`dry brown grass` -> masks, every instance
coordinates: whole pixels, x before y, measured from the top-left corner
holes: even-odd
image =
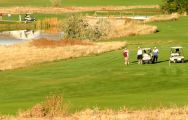
[[[36,23],[36,28],[39,29],[53,28],[60,28],[58,27],[62,25],[62,21],[55,17],[53,18],[46,18],[42,20],[38,20]]]
[[[34,64],[38,63],[47,62],[64,59],[74,58],[78,57],[91,55],[94,54],[98,54],[110,51],[119,49],[125,46],[127,44],[124,42],[110,42],[92,43],[76,41],[69,41],[71,42],[65,41],[66,45],[59,46],[57,43],[59,43],[63,44],[65,42],[58,42],[56,43],[51,41],[44,42],[42,39],[41,41],[37,42],[37,41],[10,46],[0,46],[0,55],[1,53],[0,62],[0,70],[14,69],[17,68],[23,67]],[[51,44],[54,47],[47,47]]]
[[[51,28],[44,29],[42,30],[46,33],[51,33],[56,34],[61,32],[61,29],[58,27],[49,27]]]
[[[67,103],[64,102],[62,95],[55,94],[55,95],[48,96],[45,101],[41,103],[36,105],[30,109],[20,112],[15,116],[0,116],[0,120],[188,120],[188,108],[187,106],[179,108],[177,107],[173,107],[169,108],[161,107],[153,109],[152,109],[130,110],[126,108],[122,108],[118,110],[107,109],[103,110],[102,110],[98,108],[91,109],[87,109],[71,114],[68,112],[69,108]]]
[[[180,108],[162,108],[151,110],[137,110],[135,111],[126,109],[122,109],[118,111],[110,110],[100,110],[96,108],[97,109],[89,109],[79,112],[76,113],[72,115],[60,117],[57,116],[52,118],[45,117],[32,117],[28,118],[24,117],[15,117],[17,118],[11,117],[5,117],[1,120],[188,120],[188,107],[184,107]]]
[[[108,110],[102,110],[102,111],[95,109],[97,110],[91,110],[89,109],[75,114],[71,117],[67,119],[66,117],[66,120],[102,120],[184,120],[188,119],[188,108],[186,107],[182,108],[177,108],[167,109],[163,108],[152,110],[140,110],[136,111],[126,110],[128,109],[118,111]]]
[[[169,15],[160,15],[151,17],[148,19],[143,22],[152,22],[165,21],[174,21],[178,19],[179,17],[180,16],[176,13]]]
[[[32,47],[33,46],[42,48],[49,47],[58,47],[62,46],[60,47],[65,46],[81,45],[93,45],[93,43],[89,41],[84,40],[86,41],[80,40],[71,40],[67,39],[55,41],[53,40],[41,39],[37,39],[39,40],[34,40],[30,43]]]
[[[65,7],[61,8],[57,7],[58,8],[50,7],[8,7],[10,8],[6,7],[6,8],[1,7],[0,9],[1,13],[6,13],[19,14],[24,13],[22,14],[29,13],[58,13],[75,12],[93,11],[108,10],[125,10],[129,9],[144,8],[159,8],[159,6],[157,5],[153,5],[149,6],[109,6],[93,7]]]
[[[136,21],[125,18],[126,19],[119,19],[111,17],[87,17],[88,23],[94,26],[100,18],[101,19],[107,19],[108,22],[109,20],[110,26],[112,28],[107,28],[111,30],[110,31],[108,35],[107,34],[106,39],[116,38],[120,37],[133,36],[138,35],[151,34],[157,32],[157,30],[158,30],[156,26],[147,25],[141,22]]]
[[[17,116],[23,118],[34,118],[51,117],[64,116],[68,114],[69,109],[69,105],[66,103],[65,103],[63,98],[62,95],[51,95],[45,98],[47,99],[43,102],[36,105],[30,109],[29,109],[25,111],[19,111]]]

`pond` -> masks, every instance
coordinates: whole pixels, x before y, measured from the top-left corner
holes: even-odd
[[[35,39],[40,39],[42,38],[52,40],[59,40],[63,37],[64,33],[62,32],[52,32],[41,30],[16,30],[12,31],[6,31],[0,32],[0,45],[11,45],[27,41]]]

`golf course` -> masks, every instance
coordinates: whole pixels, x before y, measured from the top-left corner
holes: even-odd
[[[125,67],[123,55],[122,56],[123,49],[109,51],[99,54],[91,54],[87,56],[67,59],[60,59],[52,61],[29,65],[28,66],[14,69],[0,71],[0,113],[15,115],[18,111],[30,108],[36,104],[42,102],[49,94],[61,94],[68,105],[71,113],[89,108],[93,108],[97,107],[101,109],[109,109],[118,110],[124,107],[133,110],[155,109],[161,107],[169,108],[174,107],[180,108],[188,105],[188,68],[187,70],[188,64],[188,34],[187,30],[188,22],[188,16],[181,15],[177,20],[161,21],[157,21],[146,23],[148,25],[157,26],[158,31],[155,33],[143,35],[136,35],[109,39],[99,41],[106,42],[127,42],[125,47],[129,49],[130,59],[129,57],[130,64]],[[62,7],[79,6],[125,6],[148,5],[160,5],[162,2],[158,0],[105,0],[101,1],[97,0],[92,0],[88,1],[84,0],[62,0]],[[145,48],[152,48],[157,47],[159,50],[159,55],[158,62],[154,64],[137,64],[137,51],[138,47]],[[32,7],[46,7],[50,6],[50,1],[46,2],[48,0],[34,0],[31,2],[28,0],[0,0],[0,7],[13,7],[17,6]],[[183,54],[185,58],[185,63],[173,63],[169,65],[170,49],[175,46],[179,46],[183,47]],[[56,17],[63,20],[69,13],[57,14],[40,14],[36,14],[38,19],[43,19],[46,17]],[[83,14],[94,14],[91,12],[83,12]]]

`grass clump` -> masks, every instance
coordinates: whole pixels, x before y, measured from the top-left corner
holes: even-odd
[[[50,0],[52,7],[61,7],[62,6],[61,1],[62,0]]]
[[[68,105],[65,103],[62,95],[55,95],[57,94],[53,95],[47,96],[45,101],[36,105],[30,109],[23,112],[19,112],[18,115],[20,117],[28,118],[29,117],[55,117],[64,115],[68,113]]]

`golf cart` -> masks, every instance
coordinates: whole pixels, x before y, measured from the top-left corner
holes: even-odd
[[[183,63],[184,61],[183,51],[183,47],[171,47],[170,54],[169,64],[170,63]]]
[[[151,64],[152,62],[152,57],[153,59],[152,54],[152,49],[150,48],[144,48],[142,49],[143,53],[142,62],[144,65],[146,63]]]
[[[36,21],[37,20],[33,17],[32,17],[30,13],[28,13],[24,16],[24,20],[22,20],[26,22],[25,23]]]

